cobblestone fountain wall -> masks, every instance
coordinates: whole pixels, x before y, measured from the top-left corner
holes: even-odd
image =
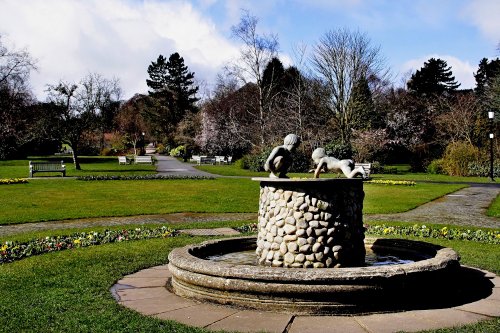
[[[260,192],[258,234],[257,247],[256,251],[259,264],[266,266],[300,268],[348,267],[363,266],[365,258],[364,233],[362,218],[362,212],[364,195],[362,179],[283,179],[253,178],[260,181]]]

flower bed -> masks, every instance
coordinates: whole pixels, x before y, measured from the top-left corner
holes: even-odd
[[[24,243],[8,241],[0,245],[0,263],[5,263],[40,254],[68,249],[125,241],[177,236],[178,232],[165,226],[156,228],[141,228],[117,230],[106,230],[102,232],[83,232],[70,235],[60,236],[48,236],[44,238],[34,239]]]
[[[10,178],[6,179],[0,179],[0,185],[18,184],[24,183],[28,183],[28,180],[23,178]]]
[[[391,185],[395,185],[412,186],[416,185],[416,182],[412,181],[400,180],[369,180],[371,181],[367,181],[364,183],[372,184]]]
[[[190,175],[140,175],[130,176],[118,175],[114,176],[106,175],[95,175],[93,176],[83,176],[77,177],[78,180],[89,181],[117,180],[160,180],[183,179],[195,179],[199,180],[216,179],[210,176]]]
[[[393,235],[402,236],[409,236],[426,238],[447,239],[451,239],[480,242],[492,244],[500,244],[500,230],[483,230],[481,229],[473,230],[461,228],[450,228],[446,227],[440,228],[434,228],[423,225],[416,224],[412,226],[388,226],[384,224],[378,225],[369,225],[365,224],[365,233],[372,235],[378,235],[389,236]],[[242,233],[255,233],[259,230],[256,223],[233,228]]]
[[[426,225],[400,226],[389,226],[382,224],[380,225],[365,225],[367,233],[374,235],[387,235],[410,236],[428,238],[438,238],[462,240],[482,242],[492,244],[500,244],[500,230],[482,230],[480,229],[474,230],[459,228],[447,228],[449,227],[437,228],[427,227]]]

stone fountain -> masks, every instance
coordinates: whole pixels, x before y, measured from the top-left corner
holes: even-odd
[[[169,270],[173,273],[168,287],[178,295],[199,300],[262,310],[308,314],[376,312],[402,310],[425,304],[427,299],[437,293],[444,297],[451,297],[454,291],[446,287],[460,269],[458,253],[449,248],[443,248],[428,243],[405,240],[365,238],[362,217],[364,193],[362,179],[353,178],[319,179],[290,179],[286,177],[286,170],[290,164],[290,153],[298,144],[298,138],[287,136],[284,145],[275,148],[269,157],[265,167],[271,173],[269,178],[254,178],[260,185],[258,236],[210,241],[173,250],[169,256]],[[255,265],[221,262],[207,259],[215,255],[236,253],[243,251],[252,251],[256,252]],[[366,266],[365,261],[366,250],[410,259],[401,264]],[[330,165],[350,166],[350,162],[340,163],[335,160],[317,161]],[[346,174],[353,176],[352,170],[341,170]]]

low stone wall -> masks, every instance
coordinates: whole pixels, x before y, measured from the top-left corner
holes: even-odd
[[[362,212],[364,195],[362,179],[289,179],[253,178],[260,182],[261,188],[260,192],[258,234],[256,254],[260,265],[279,267],[304,268],[344,267],[363,266],[365,258],[364,231],[362,220]]]

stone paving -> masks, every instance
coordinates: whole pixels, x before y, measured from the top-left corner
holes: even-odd
[[[323,316],[308,316],[247,310],[204,303],[182,298],[168,291],[165,287],[168,279],[171,275],[166,264],[142,270],[133,274],[126,276],[115,284],[112,289],[113,295],[121,305],[139,312],[145,315],[163,319],[175,320],[191,326],[202,327],[211,330],[223,330],[245,332],[276,332],[281,333],[334,332],[386,333],[404,331],[409,332],[465,325],[500,316],[500,278],[492,273],[484,271],[485,277],[490,280],[493,286],[491,295],[486,298],[471,303],[448,308],[362,315],[344,316],[327,315]]]

